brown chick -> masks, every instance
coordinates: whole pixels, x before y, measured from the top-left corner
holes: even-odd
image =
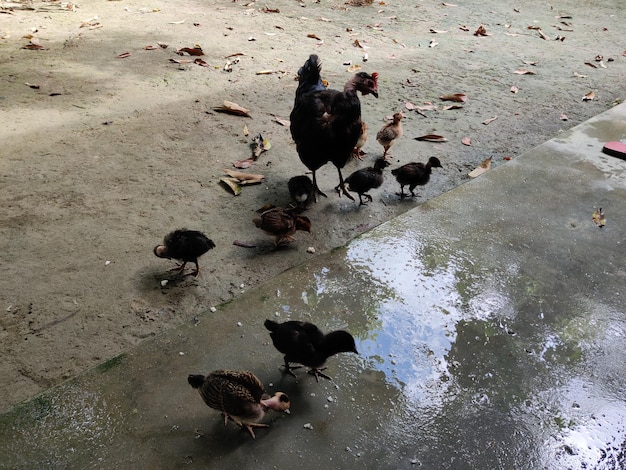
[[[387,158],[387,155],[390,148],[403,134],[401,122],[403,118],[402,113],[395,113],[393,116],[393,121],[384,125],[377,134],[376,138],[379,143],[383,146],[384,150],[383,158]]]
[[[309,218],[295,214],[291,211],[286,210],[282,208],[276,207],[263,212],[259,218],[253,219],[253,223],[267,234],[275,237],[275,245],[278,246],[282,243],[287,243],[295,241],[294,235],[297,230],[311,232],[311,223]]]
[[[365,145],[368,139],[367,126],[365,122],[361,122],[361,132],[358,139],[353,152],[352,157],[357,159],[362,160],[365,153],[362,149]]]
[[[229,419],[241,427],[247,429],[251,436],[255,439],[253,428],[270,427],[266,424],[258,424],[268,410],[280,411],[284,412],[290,408],[290,401],[287,395],[282,392],[276,392],[271,398],[265,393],[263,383],[250,371],[216,370],[206,376],[200,375],[188,375],[188,383],[197,390],[205,402],[210,407],[223,413],[225,426]]]

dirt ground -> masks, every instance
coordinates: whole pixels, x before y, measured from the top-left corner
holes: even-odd
[[[0,279],[0,412],[181,322],[188,322],[288,268],[346,243],[362,232],[468,180],[467,173],[489,156],[495,167],[624,100],[626,93],[626,49],[622,0],[545,2],[540,0],[487,2],[467,1],[438,2],[389,0],[358,7],[336,0],[215,1],[168,2],[161,0],[0,3],[0,102],[1,130],[0,232],[4,247],[0,253],[3,275]],[[296,85],[295,73],[311,52],[323,60],[323,74],[333,88],[341,88],[350,75],[349,64],[380,73],[380,98],[362,98],[363,117],[371,129],[364,162],[349,162],[343,175],[372,162],[383,150],[373,137],[388,115],[403,109],[405,136],[392,148],[393,166],[437,155],[443,165],[416,199],[401,201],[395,193],[400,188],[389,175],[369,206],[361,207],[332,192],[338,177],[332,165],[318,172],[320,187],[330,195],[306,212],[313,222],[313,234],[298,232],[296,242],[280,250],[250,222],[263,204],[288,205],[287,179],[304,172],[287,129],[275,120],[289,117]],[[152,249],[168,231],[181,227],[203,230],[218,246],[201,259],[201,276],[162,283],[175,263],[154,257]],[[247,187],[236,197],[218,182],[224,169],[249,156],[251,139],[260,132],[272,145],[247,171],[266,175],[264,184]],[[250,109],[251,119],[213,111],[226,99]],[[175,54],[178,48],[202,46],[205,65],[172,62],[196,58]],[[468,98],[461,109],[444,110],[440,95],[463,92]],[[442,134],[448,142],[434,143],[413,140],[425,134]],[[232,245],[235,239],[256,245],[253,249]],[[488,35],[473,35],[482,23]],[[594,100],[581,99],[593,90]],[[421,108],[408,110],[406,102]],[[460,142],[470,137],[471,147]]]

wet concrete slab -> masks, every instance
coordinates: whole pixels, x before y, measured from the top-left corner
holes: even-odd
[[[458,469],[475,468],[623,468],[626,464],[626,162],[600,153],[605,140],[626,140],[626,104],[622,104],[468,183],[358,237],[347,246],[292,269],[166,335],[154,339],[71,380],[0,416],[0,468],[356,468],[391,469],[414,468]],[[269,429],[257,429],[255,440],[231,423],[225,427],[218,413],[208,408],[186,381],[188,373],[205,373],[218,368],[249,369],[259,375],[269,391],[282,390],[292,397],[291,414],[268,415]],[[360,354],[341,354],[329,359],[327,372],[335,380],[318,382],[300,369],[297,380],[280,372],[281,359],[262,324],[266,318],[311,320],[324,330],[347,329],[355,335]],[[598,228],[592,221],[592,211],[601,207],[606,215],[606,227]]]

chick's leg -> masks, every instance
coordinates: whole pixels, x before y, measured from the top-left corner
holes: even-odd
[[[290,367],[289,362],[285,356],[284,361],[284,372],[294,377],[294,378],[298,378],[297,377],[292,371],[293,369],[297,369],[301,367],[302,366],[291,366]]]

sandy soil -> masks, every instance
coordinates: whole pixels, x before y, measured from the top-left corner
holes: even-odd
[[[3,3],[0,18],[0,105],[2,150],[0,154],[0,233],[5,247],[0,253],[3,275],[0,279],[0,412],[181,322],[188,322],[276,274],[338,246],[374,226],[468,180],[467,173],[488,156],[496,166],[625,99],[626,93],[622,1],[565,1],[437,2],[392,0],[358,8],[339,1],[279,0],[265,2],[129,0],[109,1],[80,0],[74,4],[51,2]],[[287,179],[304,172],[288,130],[274,120],[289,117],[296,85],[295,71],[313,51],[322,57],[324,77],[337,89],[351,76],[346,62],[380,73],[380,99],[363,98],[363,117],[371,129],[364,162],[350,162],[344,174],[371,163],[383,151],[373,137],[387,115],[405,110],[404,136],[393,148],[393,165],[439,156],[443,165],[417,199],[399,201],[397,183],[389,177],[368,207],[361,207],[331,192],[338,179],[332,165],[319,171],[320,186],[331,195],[306,212],[313,222],[313,234],[298,233],[296,243],[280,250],[250,222],[263,204],[288,205]],[[169,230],[181,227],[203,230],[218,246],[201,259],[201,276],[160,284],[174,263],[154,257],[151,250]],[[247,187],[236,197],[218,183],[223,169],[250,155],[250,139],[261,132],[273,145],[248,171],[265,174],[265,184]],[[170,61],[184,59],[175,50],[200,44],[207,66]],[[464,92],[469,98],[462,109],[443,111],[439,95]],[[213,111],[226,98],[249,109],[252,119]],[[432,132],[448,138],[446,143],[417,142],[414,138]],[[421,107],[432,101],[437,110],[408,111],[406,101]],[[234,247],[233,240],[249,241],[255,248]],[[479,37],[473,34],[482,23],[489,36]],[[27,50],[28,37],[43,50]],[[596,99],[583,102],[582,97],[593,89]],[[463,137],[471,138],[471,147],[460,143]],[[541,27],[546,39],[528,25]],[[515,74],[523,68],[535,74]],[[223,70],[230,59],[233,71]]]

